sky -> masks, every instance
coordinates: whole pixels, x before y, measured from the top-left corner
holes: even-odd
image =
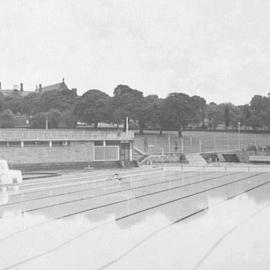
[[[0,80],[4,89],[23,82],[25,90],[34,90],[36,84],[46,85],[61,82],[63,77],[70,88],[77,88],[79,94],[91,89],[99,89],[111,95],[118,84],[124,84],[141,91],[146,95],[153,94],[165,97],[172,92],[180,92],[204,97],[209,102],[231,102],[238,105],[248,103],[255,94],[266,95],[270,90],[270,0],[123,0],[10,0],[0,2]]]

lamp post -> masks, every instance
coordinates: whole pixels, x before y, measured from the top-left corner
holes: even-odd
[[[48,117],[46,117],[45,120],[45,129],[48,129]]]
[[[238,124],[238,147],[240,151],[241,147],[241,137],[240,134],[241,136],[240,131],[240,127],[241,123],[240,122],[236,123]]]

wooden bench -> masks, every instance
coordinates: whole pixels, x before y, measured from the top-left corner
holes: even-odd
[[[256,155],[254,156],[249,156],[249,162],[256,163],[270,163],[270,156],[264,156]]]

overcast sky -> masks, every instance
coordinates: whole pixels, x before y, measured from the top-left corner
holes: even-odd
[[[248,103],[254,94],[266,95],[270,90],[270,0],[264,0],[103,0],[10,0],[0,2],[0,80],[4,89],[24,81],[26,90],[34,90],[36,84],[42,83],[44,85],[60,82],[64,76],[67,86],[77,88],[80,94],[90,89],[99,89],[111,95],[118,84],[126,84],[147,94],[156,94],[164,98],[169,92],[182,92],[192,95],[204,96],[208,102],[232,102],[236,104]]]

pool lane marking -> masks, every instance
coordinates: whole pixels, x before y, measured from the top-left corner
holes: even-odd
[[[92,191],[100,189],[117,187],[119,184],[111,184],[113,185],[108,185],[96,187],[86,188],[88,189],[81,189],[73,191],[66,192],[55,194],[48,195],[34,198],[30,199],[28,199],[12,202],[5,204],[0,204],[0,208],[3,207],[19,204],[21,203],[33,201],[40,200],[48,198],[61,196],[65,195],[69,195],[86,191]],[[132,183],[139,183],[141,182],[151,180],[146,178],[147,179],[134,180]],[[190,175],[184,178],[187,179],[203,174],[198,173],[196,174]],[[131,184],[131,182],[130,180],[129,182],[125,182],[121,183],[121,186]],[[160,181],[162,182],[157,182],[160,183],[164,183],[169,181]],[[172,174],[167,177],[171,177],[175,175],[176,174]],[[207,175],[206,171],[203,175]],[[178,175],[177,180],[179,177]],[[128,190],[130,189],[125,189]]]
[[[40,226],[47,224],[56,220],[60,220],[66,218],[70,216],[80,215],[82,212],[83,211],[79,211],[77,212],[73,212],[72,214],[60,216],[61,217],[56,217],[47,220],[30,226],[22,230],[17,231],[1,238],[0,237],[0,241],[3,241],[16,235],[27,231]],[[119,204],[128,201],[132,200],[130,199],[126,199],[124,200],[115,202],[104,205],[99,206],[92,208],[84,210],[83,212],[88,212],[100,209],[100,208],[104,208],[108,206]],[[232,173],[230,174],[229,174],[218,177],[217,178],[228,176],[236,174],[237,173]],[[260,174],[257,174],[249,177],[254,177]],[[216,178],[215,179],[211,178],[207,178],[210,180],[215,180]],[[145,197],[149,194],[146,194]],[[138,198],[133,198],[135,199],[139,198],[137,197]],[[246,178],[247,177],[243,178],[246,179]],[[207,180],[206,178],[205,180]],[[196,184],[195,182],[194,184]]]
[[[185,216],[171,223],[166,225],[159,229],[153,232],[139,242],[119,256],[113,260],[96,269],[97,270],[102,270],[107,268],[113,264],[117,262],[147,241],[151,238],[157,234],[173,225],[206,211],[210,208],[208,206]],[[118,218],[113,221],[109,221],[103,224],[90,229],[64,242],[57,246],[52,249],[46,251],[31,257],[23,260],[12,265],[3,268],[0,270],[6,270],[13,269],[13,268],[24,264],[31,261],[47,255],[55,251],[79,238],[92,231],[103,226],[105,226],[113,222],[118,222],[116,221],[122,220]],[[243,194],[251,191],[261,187],[270,183],[270,181],[268,181],[261,184],[255,186],[237,194],[229,197],[213,206],[211,207],[215,207]]]

